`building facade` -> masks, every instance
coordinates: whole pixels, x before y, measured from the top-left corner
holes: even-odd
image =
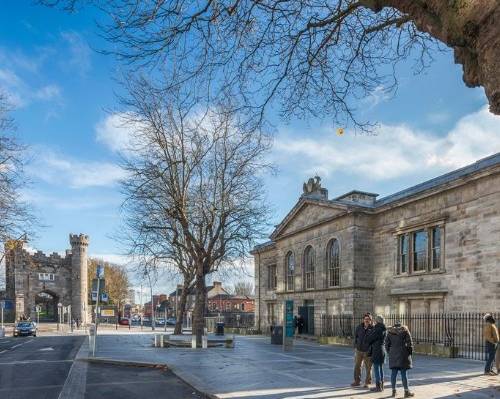
[[[270,236],[271,240],[254,248],[256,299],[256,326],[264,332],[270,325],[282,322],[283,300],[294,299],[294,312],[304,316],[308,333],[318,335],[321,314],[360,314],[368,311],[381,314],[396,313],[419,313],[497,311],[500,307],[500,152],[463,168],[380,199],[375,194],[359,191],[353,191],[329,200],[327,190],[322,188],[319,177],[304,183],[302,196]]]
[[[32,255],[24,248],[22,241],[12,241],[5,244],[6,280],[5,298],[14,304],[11,318],[18,319],[23,316],[36,320],[36,306],[40,307],[40,320],[47,321],[58,321],[59,304],[71,313],[72,318],[86,324],[90,319],[90,308],[88,304],[88,289],[87,270],[89,237],[83,234],[77,235],[70,234],[69,238],[71,249],[66,251],[65,258],[56,253],[48,256],[39,251]]]

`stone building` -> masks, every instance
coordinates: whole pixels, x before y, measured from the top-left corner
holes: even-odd
[[[14,317],[17,319],[23,315],[36,319],[35,305],[41,306],[40,320],[47,321],[58,321],[58,303],[70,310],[73,319],[78,319],[85,324],[90,320],[90,308],[88,304],[87,255],[89,240],[87,235],[69,235],[71,250],[67,250],[64,258],[55,252],[48,256],[39,251],[32,255],[24,249],[22,241],[8,242],[5,247],[6,259],[6,287],[5,298],[13,302]]]
[[[500,307],[500,152],[473,164],[378,200],[376,194],[356,190],[329,200],[327,190],[322,188],[318,176],[304,184],[304,192],[294,206],[270,236],[270,241],[254,247],[256,299],[256,325],[264,332],[270,324],[281,322],[283,299],[294,299],[294,313],[305,315],[308,332],[319,334],[320,314],[358,314],[368,311],[385,314],[392,313],[416,313],[497,311]]]

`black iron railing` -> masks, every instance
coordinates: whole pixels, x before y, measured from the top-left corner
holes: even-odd
[[[253,328],[255,324],[255,314],[252,312],[224,312],[218,313],[214,312],[210,312],[206,317],[214,317],[221,318],[224,323],[226,327],[233,328]]]
[[[483,337],[483,330],[484,324],[483,317],[484,313],[428,313],[426,314],[392,314],[384,315],[386,327],[393,325],[398,321],[407,326],[411,332],[414,343],[419,344],[430,344],[454,348],[449,352],[454,356],[471,359],[485,360],[485,343]],[[321,315],[321,335],[346,338],[353,338],[355,329],[362,319],[362,315],[342,314],[338,315]],[[496,320],[500,320],[500,312],[492,315]]]

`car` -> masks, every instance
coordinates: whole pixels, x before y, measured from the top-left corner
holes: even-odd
[[[165,325],[165,319],[163,318],[157,318],[155,321],[156,325],[161,325],[161,326]]]
[[[13,336],[15,337],[22,336],[31,336],[36,337],[37,334],[37,330],[36,326],[33,322],[29,321],[21,321],[16,323],[14,330]]]
[[[176,318],[168,318],[166,322],[168,326],[169,325],[173,325],[173,327],[176,323]]]
[[[128,326],[130,323],[129,319],[127,318],[122,318],[119,320],[119,324],[121,325],[125,325]]]

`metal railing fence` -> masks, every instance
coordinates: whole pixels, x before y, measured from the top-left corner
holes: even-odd
[[[483,336],[484,323],[483,319],[484,313],[426,313],[424,314],[393,314],[383,315],[386,326],[393,326],[398,320],[409,328],[414,343],[439,345],[456,348],[451,353],[458,357],[470,359],[485,360],[485,344]],[[343,314],[337,315],[330,315],[322,314],[321,319],[321,336],[326,336],[348,338],[353,338],[355,329],[362,321],[362,315]],[[499,320],[500,313],[493,313],[494,320]]]

